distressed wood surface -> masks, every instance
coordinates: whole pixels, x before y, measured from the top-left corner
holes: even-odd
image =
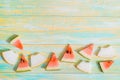
[[[44,67],[44,64],[37,67],[33,69],[29,72],[19,73],[17,73],[13,70],[14,66],[8,64],[3,61],[2,56],[0,58],[0,79],[5,80],[58,80],[62,80],[66,79],[73,80],[107,80],[119,80],[120,78],[120,23],[120,0],[53,0],[1,0],[0,3],[0,52],[1,52],[6,49],[11,49],[17,52],[21,51],[11,45],[6,41],[11,35],[16,34],[20,35],[26,52],[30,52],[32,54],[35,52],[40,52],[44,54],[47,58],[49,54],[54,51],[57,55],[57,57],[59,57],[63,51],[66,45],[66,44],[70,43],[72,46],[74,50],[76,57],[76,62],[80,60],[86,60],[75,51],[80,49],[80,48],[85,46],[86,44],[93,43],[95,44],[95,51],[99,46],[103,46],[109,44],[113,46],[116,50],[119,56],[115,59],[115,63],[111,69],[106,73],[102,73],[97,63],[96,62],[102,59],[96,57],[92,59],[93,71],[91,74],[87,74],[82,72],[78,70],[74,67],[74,64],[68,63],[61,63],[61,70],[59,71],[55,71],[49,72],[44,70],[43,65]],[[29,54],[24,53],[27,57]]]
[[[38,1],[30,0],[3,0],[5,1],[0,1],[1,5],[0,3],[0,9],[1,15],[54,15],[59,16],[57,15],[62,16],[115,16],[115,17],[119,16],[120,10],[118,9],[120,9],[119,5],[120,1],[118,0],[54,0],[56,1],[48,0],[36,0]]]
[[[33,53],[38,52],[39,52],[45,56],[47,58],[48,58],[50,53],[53,52],[55,52],[59,60],[60,58],[60,57],[64,51],[64,50],[66,46],[67,45],[57,45],[59,44],[55,45],[57,44],[53,45],[54,44],[50,45],[47,45],[49,44],[45,45],[44,44],[42,45],[39,44],[39,45],[34,44],[36,45],[24,45],[25,48],[24,51],[20,51],[20,50],[14,47],[11,47],[11,45],[1,45],[0,49],[3,50],[11,49],[16,52],[18,53],[20,52],[24,52],[23,54],[27,55],[26,56],[27,59],[28,57],[29,54],[35,54]],[[72,49],[73,48],[76,59],[75,58],[76,62],[74,63],[69,63],[61,62],[60,65],[61,70],[59,71],[45,71],[45,68],[44,70],[46,62],[39,66],[40,67],[33,68],[32,72],[31,70],[30,73],[38,73],[38,74],[42,73],[45,74],[43,73],[50,74],[84,74],[86,73],[82,72],[75,68],[75,64],[81,60],[87,60],[87,59],[81,56],[78,52],[80,49],[81,48],[85,46],[86,45],[72,45]],[[100,58],[96,56],[96,52],[98,48],[99,47],[104,45],[95,45],[94,52],[93,50],[94,54],[94,58],[91,60],[93,68],[92,70],[92,74],[102,74],[101,70],[98,64],[99,61],[104,60],[108,60],[110,59],[106,59]],[[115,59],[115,62],[112,68],[106,73],[104,74],[120,74],[120,67],[119,69],[120,65],[119,66],[120,58],[119,60],[120,56],[119,54],[118,54],[117,58],[113,59],[114,61]],[[13,70],[14,66],[12,65],[6,64],[3,60],[1,56],[0,61],[0,63],[3,65],[0,65],[1,69],[0,67],[0,73],[4,72],[5,73],[9,72],[12,73],[17,73]],[[118,53],[120,53],[119,49],[120,47],[120,46],[113,46],[116,50],[117,54]],[[29,53],[28,55],[28,51]]]
[[[114,18],[108,17],[100,18],[102,17],[72,17],[50,16],[48,17],[47,15],[46,17],[42,16],[38,17],[39,16],[30,16],[32,17],[26,16],[2,16],[0,19],[1,19],[0,24],[1,22],[0,30],[0,34],[2,34],[0,37],[0,43],[3,44],[9,44],[7,43],[6,43],[6,39],[10,36],[15,33],[20,35],[24,44],[65,44],[69,43],[74,44],[85,44],[89,43],[104,44],[114,44],[118,45],[120,41],[119,36],[120,32],[120,26],[119,28],[120,22],[120,18],[118,17]],[[32,35],[32,40],[31,38]],[[36,38],[37,35],[37,40]],[[7,34],[6,32],[7,30]]]

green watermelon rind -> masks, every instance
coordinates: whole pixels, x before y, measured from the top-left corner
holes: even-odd
[[[21,37],[18,36],[18,34],[15,38],[10,41],[10,44],[12,44]]]
[[[99,64],[102,71],[102,72],[106,72],[105,68],[104,68],[102,63],[100,62]]]

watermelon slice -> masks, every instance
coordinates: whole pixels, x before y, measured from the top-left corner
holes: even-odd
[[[18,34],[15,38],[10,41],[11,44],[16,47],[20,49],[23,49],[23,45],[20,39],[19,38]]]
[[[105,72],[110,69],[110,68],[114,62],[111,60],[107,60],[109,61],[105,61],[99,62],[99,63],[103,72]]]
[[[12,65],[15,65],[18,59],[19,55],[18,54],[13,52],[12,50],[7,50],[9,51],[2,52],[2,56],[4,60],[8,63]]]
[[[20,60],[17,67],[16,71],[18,72],[22,72],[31,70],[31,69],[27,60],[23,54],[20,56]]]
[[[94,44],[90,44],[87,46],[79,52],[80,54],[86,58],[91,59],[93,54],[93,50]]]
[[[31,64],[30,62],[31,66],[31,67],[35,67],[40,65],[41,63],[45,62],[45,57],[39,53],[34,53],[36,54],[31,54],[30,57]]]
[[[109,47],[101,48],[98,54],[98,57],[109,58],[113,58],[117,56],[115,51],[112,46],[107,46]]]
[[[47,65],[46,70],[59,70],[59,61],[56,56],[55,53],[52,53],[50,60]]]
[[[70,62],[75,62],[75,56],[71,47],[69,43],[65,51],[61,60],[61,61]]]
[[[92,67],[91,62],[87,61],[81,61],[76,67],[80,70],[87,73],[91,73],[92,71]]]

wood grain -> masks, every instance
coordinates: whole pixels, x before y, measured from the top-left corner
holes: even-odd
[[[120,0],[53,0],[0,0],[0,52],[7,49],[11,49],[14,51],[19,52],[21,51],[8,43],[7,40],[11,35],[16,34],[20,35],[22,41],[24,45],[24,48],[26,57],[28,56],[27,52],[30,52],[32,54],[35,52],[40,52],[45,55],[44,56],[48,57],[48,56],[52,51],[56,52],[58,58],[60,56],[64,49],[66,44],[70,43],[75,51],[76,59],[76,61],[82,60],[86,60],[86,59],[79,55],[76,51],[87,44],[92,43],[96,44],[95,45],[95,49],[97,49],[99,45],[100,46],[106,45],[109,44],[113,46],[116,50],[118,54],[118,58],[116,60],[115,58],[115,63],[112,68],[107,72],[109,73],[102,73],[96,62],[103,59],[97,58],[93,58],[92,62],[93,66],[93,73],[91,74],[86,74],[78,70],[74,67],[74,64],[66,63],[61,63],[61,71],[49,72],[45,71],[42,67],[45,65],[42,65],[37,68],[32,69],[32,71],[23,73],[17,73],[13,70],[14,66],[8,64],[3,61],[2,56],[0,58],[0,79],[5,80],[58,80],[62,80],[66,79],[73,80],[107,80],[119,80],[120,78],[120,63],[119,65],[120,59],[120,53],[119,55],[120,49],[120,14]]]
[[[0,9],[0,13],[1,11],[0,15],[49,15],[66,16],[115,16],[115,17],[119,16],[120,11],[119,10],[119,5],[120,1],[118,0],[89,0],[60,0],[50,1],[52,0],[36,0],[38,1],[31,0],[27,1],[29,0],[24,1],[22,0],[11,0],[13,1],[7,0],[3,0],[5,1],[0,1],[1,2]]]
[[[0,27],[0,32],[1,36],[0,41],[1,44],[9,44],[5,42],[11,35],[16,34],[20,35],[22,40],[24,44],[65,44],[69,43],[74,44],[85,44],[89,43],[102,44],[114,44],[118,45],[120,41],[119,39],[119,35],[120,27],[119,28],[120,22],[120,18],[115,17],[117,18],[105,17],[104,18],[98,17],[69,17],[51,16],[30,16],[2,16],[0,22],[1,26]],[[7,30],[7,34],[6,32]],[[36,37],[37,35],[37,39]],[[31,38],[32,36],[32,40]]]
[[[32,73],[36,73],[41,74],[41,73],[45,74],[46,72],[46,74],[50,73],[51,74],[63,74],[61,73],[66,74],[82,74],[84,73],[75,68],[75,64],[81,60],[88,60],[86,59],[79,54],[78,51],[82,48],[86,46],[84,45],[72,45],[72,47],[74,51],[74,53],[76,57],[76,62],[74,63],[69,63],[61,62],[60,64],[61,70],[59,71],[45,71],[45,66],[43,66],[47,63],[44,63],[41,65],[37,67],[32,69],[33,70],[29,72]],[[28,55],[28,51],[30,54],[34,54],[35,52],[39,52],[46,57],[46,61],[47,59],[51,53],[51,52],[55,52],[58,58],[60,59],[60,57],[63,53],[65,49],[66,45],[52,45],[46,44],[48,45],[24,45],[24,51],[22,51],[23,54],[26,55],[27,59],[29,54]],[[92,74],[100,74],[102,73],[98,64],[99,61],[104,60],[108,60],[110,59],[105,59],[97,57],[96,52],[96,51],[100,46],[104,46],[102,45],[95,45],[94,50],[94,59],[93,57],[91,61],[92,63],[93,68],[92,70]],[[117,58],[113,59],[114,61],[115,59],[115,62],[111,69],[105,74],[120,74],[120,67],[119,69],[120,65],[119,66],[120,57],[119,50],[120,46],[113,46],[113,48],[115,48],[117,54],[118,54]],[[3,65],[0,65],[0,73],[4,72],[6,73],[8,72],[13,73],[17,73],[12,69],[16,66],[12,65],[10,65],[6,63],[5,62],[2,58],[2,57],[1,55],[0,62]],[[11,46],[12,45],[1,45],[0,50],[3,51],[9,49],[10,49],[16,52],[16,53],[20,53],[21,51],[20,50],[16,48]]]

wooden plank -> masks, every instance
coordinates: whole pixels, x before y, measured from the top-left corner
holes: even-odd
[[[72,30],[77,28],[77,29],[82,28],[82,29],[87,28],[97,28],[101,29],[108,28],[106,29],[111,28],[109,29],[113,28],[117,28],[116,30],[118,29],[120,24],[119,21],[120,23],[120,18],[118,17],[69,17],[53,16],[1,16],[0,19],[0,30],[8,30],[8,29],[13,31],[15,29],[18,31],[24,31],[22,32],[26,31],[25,32],[29,30],[29,31],[33,31],[37,32],[45,30],[53,30],[53,27],[56,31],[58,27],[59,30],[64,30],[68,29]],[[18,26],[19,28],[19,29],[17,28]],[[68,28],[69,27],[71,28]]]
[[[7,73],[6,74],[2,73],[4,74],[0,75],[1,79],[10,80],[17,80],[15,79],[20,80],[27,80],[25,79],[34,80],[32,79],[37,80],[35,79],[39,80],[37,79],[42,80],[57,80],[55,79],[59,80],[64,79],[72,80],[73,79],[78,80],[82,79],[83,80],[97,80],[95,79],[100,80],[98,79],[107,80],[105,79],[111,80],[115,80],[113,79],[119,80],[120,79],[119,74],[95,74],[91,75],[87,74],[29,74],[23,73],[15,74],[9,73],[11,74]]]
[[[14,74],[8,73],[4,73],[0,75],[1,80],[2,79],[9,80],[17,80],[15,79],[20,80],[27,80],[25,79],[34,80],[32,79],[37,80],[35,79],[40,80],[57,80],[55,79],[60,80],[65,80],[63,79],[74,80],[72,79],[78,80],[82,79],[87,80],[97,80],[95,79],[100,80],[98,79],[107,80],[105,79],[110,80],[119,80],[120,78],[119,74],[95,74],[91,75],[87,74],[28,74],[24,73]]]
[[[33,32],[48,31],[53,30],[51,31],[56,30],[60,30],[65,31],[67,30],[73,32],[73,30],[76,31],[78,30],[84,32],[82,31],[86,31],[88,28],[91,33],[93,29],[93,31],[98,30],[95,32],[101,32],[101,30],[109,32],[109,31],[111,32],[114,27],[115,31],[119,29],[120,22],[120,18],[118,17],[69,17],[53,16],[1,16],[0,19],[0,30],[4,30],[11,31],[15,30],[16,31],[29,32],[29,31]]]
[[[64,31],[62,30],[71,32],[75,31],[74,32],[78,31],[85,32],[88,30],[92,32],[94,31],[95,32],[107,31],[108,32],[116,32],[118,29],[119,31],[120,19],[119,17],[114,18],[108,17],[67,17],[51,16],[1,16],[0,21],[0,30],[13,31],[14,29],[17,33],[18,31],[25,32],[36,32],[53,31],[55,30]],[[114,31],[113,29],[114,27]]]
[[[72,47],[74,51],[76,58],[76,62],[74,63],[67,63],[61,62],[60,65],[61,70],[59,71],[45,71],[45,69],[44,68],[46,63],[43,64],[37,67],[32,69],[32,71],[25,73],[28,74],[26,73],[35,74],[33,73],[38,74],[86,74],[82,72],[77,69],[76,69],[74,65],[79,61],[82,60],[86,60],[86,59],[78,54],[77,51],[81,49],[79,48],[86,46],[84,45],[72,45]],[[27,58],[29,54],[27,53],[30,52],[32,54],[36,52],[40,52],[42,54],[47,58],[52,53],[50,52],[55,52],[58,58],[60,57],[64,50],[66,45],[50,45],[46,44],[48,45],[24,45],[24,53],[22,53],[26,55]],[[112,60],[116,61],[115,62],[111,69],[106,73],[104,74],[120,74],[120,67],[119,69],[120,65],[119,66],[120,58],[120,53],[119,55],[120,49],[119,51],[120,46],[113,46],[116,51],[116,52],[118,55],[118,57]],[[91,61],[92,63],[92,67],[93,65],[92,72],[93,70],[92,74],[102,74],[102,73],[97,62],[101,60],[106,60],[102,58],[100,58],[95,56],[95,53],[99,46],[104,46],[102,45],[95,45],[94,52],[94,59],[93,57]],[[17,73],[13,70],[14,66],[12,65],[10,65],[6,63],[5,62],[2,58],[2,55],[0,58],[0,73]],[[20,52],[20,50],[19,50],[14,47],[10,45],[0,45],[0,51],[7,50],[5,49],[10,49],[16,52]]]
[[[66,63],[61,63],[61,71],[49,72],[44,70],[42,65],[36,68],[32,69],[32,71],[23,73],[17,73],[13,70],[14,66],[8,64],[3,61],[2,56],[0,56],[0,79],[11,80],[39,80],[37,79],[44,80],[65,80],[63,79],[76,80],[102,80],[120,80],[120,64],[119,66],[120,58],[119,50],[120,46],[120,41],[119,36],[120,32],[119,24],[120,26],[120,9],[120,5],[119,7],[120,0],[57,0],[53,1],[49,0],[15,0],[1,0],[0,3],[0,52],[1,54],[2,50],[8,49],[12,49],[12,50],[17,52],[21,51],[17,49],[5,41],[11,36],[11,35],[16,34],[20,35],[24,45],[26,53],[27,52],[31,52],[31,54],[35,52],[43,52],[46,57],[53,51],[56,52],[58,58],[60,56],[64,49],[66,44],[68,43],[72,44],[74,50],[78,49],[89,43],[95,43],[95,50],[98,46],[102,46],[107,44],[111,44],[115,48],[118,53],[118,57],[119,58],[115,59],[115,63],[112,68],[107,72],[109,73],[102,73],[99,68],[96,62],[100,60],[102,59],[96,57],[91,60],[93,65],[93,73],[91,74],[86,74],[82,72],[77,70],[74,66],[74,64]],[[86,60],[75,51],[76,58],[76,62],[82,59]],[[24,53],[27,58],[28,54]]]
[[[9,44],[5,42],[11,35],[16,34],[20,35],[24,44],[65,44],[69,43],[74,44],[85,44],[89,43],[102,44],[114,44],[118,45],[120,41],[119,39],[119,35],[120,27],[119,28],[120,23],[120,19],[116,17],[117,18],[105,17],[70,17],[48,16],[30,16],[32,17],[26,16],[2,16],[0,19],[0,35],[1,33],[0,40],[0,44]],[[36,37],[37,35],[37,39]]]
[[[36,0],[38,1],[31,0],[27,1],[29,0],[24,1],[22,0],[11,0],[13,1],[3,0],[5,1],[0,1],[0,13],[1,11],[0,15],[51,15],[68,16],[113,16],[115,17],[120,16],[120,12],[119,8],[120,9],[119,5],[120,1],[118,0],[83,0],[85,1],[81,0],[57,0],[53,1],[49,0]]]
[[[16,34],[20,35],[21,37],[21,41],[22,39],[23,44],[68,44],[66,43],[75,44],[86,44],[90,43],[101,44],[108,44],[119,45],[120,40],[119,39],[119,35],[114,33],[102,32],[96,32],[98,33],[94,32],[75,32],[73,33],[61,31],[55,32],[45,32],[39,33],[23,32],[25,33],[21,32],[7,31],[7,33],[3,31],[0,31],[1,36],[0,37],[0,43],[3,44],[8,44],[7,40],[11,35]]]

